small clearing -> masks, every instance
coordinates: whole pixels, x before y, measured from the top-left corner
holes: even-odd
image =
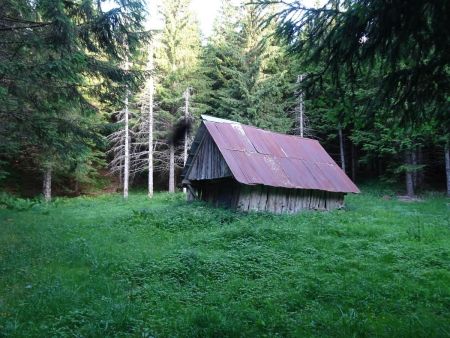
[[[201,203],[187,204],[181,195],[157,194],[151,202],[142,194],[132,194],[127,202],[117,195],[57,200],[49,204],[26,204],[17,211],[11,203],[0,211],[0,336],[41,336],[236,337],[378,336],[391,337],[407,336],[440,337],[450,335],[450,211],[447,198],[426,196],[420,204],[383,199],[383,194],[367,191],[360,195],[348,196],[346,209],[329,212],[308,212],[292,216],[280,216],[261,214],[240,214],[213,208]]]

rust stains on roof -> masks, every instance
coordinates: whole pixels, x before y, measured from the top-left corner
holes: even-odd
[[[221,152],[236,180],[243,184],[250,185],[260,184],[269,186],[289,188],[321,190],[333,192],[354,193],[360,192],[357,187],[327,153],[317,140],[290,135],[286,135],[268,131],[231,121],[211,117],[203,115],[203,123]]]

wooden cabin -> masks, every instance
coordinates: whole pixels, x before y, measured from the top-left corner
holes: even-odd
[[[304,210],[330,210],[344,206],[345,193],[359,193],[359,190],[316,140],[272,132],[230,121],[203,115],[202,121],[191,147],[183,174],[183,184],[188,190],[188,200],[196,199],[209,202],[215,205],[245,211],[261,211],[277,213],[294,213]]]

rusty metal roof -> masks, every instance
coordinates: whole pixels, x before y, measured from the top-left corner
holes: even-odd
[[[290,135],[286,135],[268,131],[227,120],[219,119],[203,115],[203,123],[221,152],[236,180],[243,184],[250,185],[260,184],[276,187],[321,190],[333,192],[354,193],[359,193],[359,189],[349,178],[316,140]]]

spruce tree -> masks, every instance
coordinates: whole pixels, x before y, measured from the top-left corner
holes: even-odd
[[[169,192],[175,192],[175,167],[182,167],[183,163],[181,152],[176,146],[167,141],[170,137],[171,132],[179,119],[184,118],[184,103],[183,94],[187,88],[192,88],[194,94],[203,88],[200,63],[201,43],[199,26],[190,9],[191,0],[170,0],[163,3],[162,14],[164,21],[164,29],[161,34],[161,38],[157,49],[155,62],[156,68],[156,100],[158,105],[156,112],[156,135],[159,139],[160,151],[165,147],[167,151],[160,152],[159,161],[159,169],[169,173]]]
[[[208,104],[210,114],[216,116],[279,131],[289,131],[292,127],[292,119],[289,115],[289,111],[295,103],[295,90],[294,86],[296,77],[293,67],[289,65],[285,46],[273,37],[274,27],[261,25],[267,16],[253,6],[234,7],[224,2],[222,9],[222,13],[215,25],[214,33],[207,46],[205,61],[209,69],[208,75],[211,81],[212,91]]]
[[[117,104],[123,96],[125,84],[132,86],[137,83],[138,74],[121,70],[119,66],[124,59],[127,45],[132,54],[140,42],[144,10],[142,0],[116,1],[117,8],[105,11],[100,2],[83,1],[79,2],[40,0],[34,1],[6,0],[1,4],[0,25],[0,118],[2,126],[0,133],[0,156],[8,163],[19,159],[27,163],[32,163],[35,170],[43,172],[45,196],[49,200],[52,174],[65,167],[80,168],[79,163],[93,157],[96,149],[102,142],[95,114],[100,108]]]

